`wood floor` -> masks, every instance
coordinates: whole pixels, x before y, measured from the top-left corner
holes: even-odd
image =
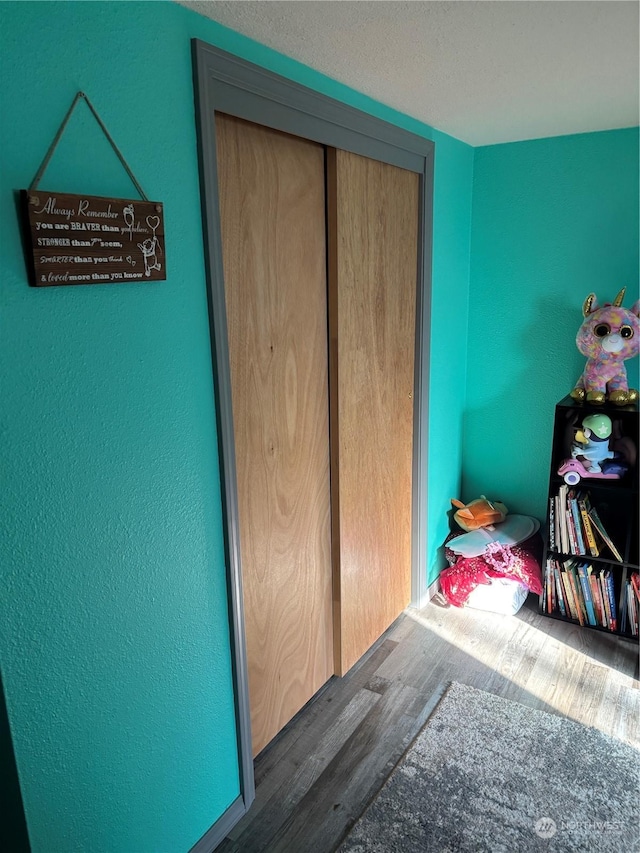
[[[406,611],[345,678],[333,678],[255,760],[256,800],[245,817],[218,849],[222,853],[331,853],[426,721],[444,685],[454,680],[554,714],[563,715],[635,745],[640,745],[638,671],[638,645],[602,633],[579,628],[540,616],[532,596],[516,616],[506,617],[466,609],[444,608],[432,603],[421,611]]]

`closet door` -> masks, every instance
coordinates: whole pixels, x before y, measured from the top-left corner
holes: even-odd
[[[351,153],[329,149],[328,158],[330,368],[332,460],[332,538],[334,573],[335,666],[338,674],[344,674],[376,640],[409,603],[411,594],[411,542],[414,366],[418,231],[419,175]]]
[[[328,383],[324,150],[323,146],[216,113],[216,143],[239,504],[239,526],[253,748],[255,756],[333,674],[328,407]]]

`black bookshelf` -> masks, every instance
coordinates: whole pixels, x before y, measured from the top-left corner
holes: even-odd
[[[546,616],[579,625],[578,608],[582,617],[583,627],[612,634],[636,641],[627,605],[627,595],[634,593],[629,584],[632,574],[640,573],[638,473],[639,422],[637,404],[617,407],[607,403],[601,406],[577,402],[567,395],[555,408],[547,509],[544,530],[543,574],[544,588],[539,600],[539,611]],[[558,473],[564,461],[572,459],[571,449],[584,418],[592,414],[605,414],[610,418],[613,431],[608,445],[617,455],[609,464],[617,462],[627,468],[619,479],[592,478],[573,464],[564,476]],[[623,559],[619,560],[594,528],[592,515],[585,522],[584,513],[590,509],[595,510],[606,532]],[[590,545],[586,527],[590,528],[599,553],[595,554]],[[614,630],[611,620],[614,606],[616,621]],[[608,614],[604,595],[609,598]],[[640,609],[636,598],[636,611]]]

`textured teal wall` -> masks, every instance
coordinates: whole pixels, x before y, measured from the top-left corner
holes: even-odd
[[[447,138],[444,145],[436,135],[436,168],[434,194],[434,238],[432,312],[430,343],[431,358],[428,475],[428,583],[434,581],[445,564],[442,545],[449,531],[448,513],[451,499],[461,497],[460,474],[462,468],[462,431],[466,381],[467,333],[469,302],[467,286],[462,284],[469,280],[471,210],[473,167],[473,149],[466,145]]]
[[[2,327],[2,592],[0,610],[2,672],[33,853],[185,851],[195,843],[239,793],[212,381],[203,258],[189,44],[192,15],[156,3],[4,3],[0,5],[2,40],[2,188],[0,196]],[[86,90],[149,197],[165,202],[167,281],[162,283],[32,289],[28,288],[12,191],[28,186],[76,90]],[[85,105],[80,103],[41,186],[46,189],[136,198],[136,192]]]
[[[0,203],[3,491],[1,525],[2,596],[0,604],[0,651],[5,692],[33,853],[181,851],[193,844],[238,794],[238,781],[217,457],[202,246],[189,39],[195,36],[436,141],[431,429],[428,563],[433,577],[437,547],[444,537],[448,499],[459,492],[461,428],[465,371],[472,149],[172,3],[23,3],[0,3],[2,150]],[[150,198],[164,201],[168,279],[163,283],[35,289],[28,288],[12,191],[27,187],[77,89],[89,95]],[[45,189],[133,197],[135,191],[84,104],[80,103],[41,186]]]
[[[544,517],[554,404],[569,392],[583,369],[584,359],[575,347],[575,336],[582,319],[581,307],[586,296],[593,290],[601,301],[611,301],[622,286],[627,286],[626,306],[638,299],[639,248],[638,128],[477,148],[474,165],[468,370],[463,463],[463,489],[466,500],[483,493],[504,500],[512,511]],[[634,387],[638,388],[638,359],[626,363]]]

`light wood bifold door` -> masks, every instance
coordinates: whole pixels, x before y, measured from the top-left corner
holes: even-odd
[[[334,573],[334,646],[336,673],[345,674],[411,601],[413,409],[418,240],[419,178],[416,173],[341,150],[328,149],[330,367],[332,460],[332,525]]]
[[[236,457],[240,542],[253,753],[257,754],[333,674],[330,523],[324,148],[320,145],[221,114],[216,114],[216,136],[223,257]]]

